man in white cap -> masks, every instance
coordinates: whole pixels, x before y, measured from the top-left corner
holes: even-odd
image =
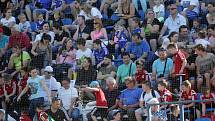
[[[44,70],[44,74],[45,82],[51,94],[51,97],[56,97],[58,88],[58,85],[56,79],[52,76],[53,70],[54,69],[50,66],[46,66]]]

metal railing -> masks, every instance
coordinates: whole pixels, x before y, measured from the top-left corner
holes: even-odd
[[[180,110],[180,121],[185,121],[184,115],[185,111],[184,108],[184,104],[192,103],[196,103],[209,102],[213,102],[214,104],[215,100],[215,99],[211,100],[191,100],[181,101],[169,102],[165,102],[154,104],[147,104],[147,105],[146,109],[147,107],[148,116],[148,118],[149,116],[148,121],[152,121],[151,116],[151,106],[160,105],[170,105],[177,104],[179,106]],[[210,111],[215,111],[215,107],[211,107]],[[195,107],[197,105],[194,105],[194,109]]]

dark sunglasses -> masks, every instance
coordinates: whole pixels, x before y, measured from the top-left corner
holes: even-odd
[[[93,23],[96,24],[100,24],[98,23]]]
[[[170,8],[170,10],[174,10],[178,8]]]

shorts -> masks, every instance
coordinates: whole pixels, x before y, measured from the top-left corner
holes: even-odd
[[[92,111],[91,113],[92,115],[97,117],[101,116],[101,118],[106,118],[108,113],[107,112],[108,108],[103,107],[105,108],[97,107],[95,107]]]
[[[142,115],[140,116],[147,116],[147,109],[145,108],[137,108],[139,109],[135,110],[135,113],[138,113]]]

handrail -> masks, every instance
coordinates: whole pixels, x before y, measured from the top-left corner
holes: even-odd
[[[215,99],[211,99],[209,100],[190,100],[182,101],[168,102],[164,102],[153,104],[147,104],[146,108],[147,106],[147,110],[149,117],[151,115],[151,111],[149,110],[151,110],[151,106],[156,105],[166,105],[175,104],[179,104],[180,110],[180,115],[181,113],[180,117],[180,121],[184,121],[184,105],[182,104],[189,103],[193,103],[208,102],[212,102],[210,101],[215,102]],[[148,121],[151,121],[151,118],[148,118]]]
[[[181,101],[167,102],[163,102],[155,104],[147,104],[147,106],[159,105],[163,105],[174,104],[182,104],[196,102],[206,102],[215,101],[215,99],[211,99],[213,100],[191,100]]]

